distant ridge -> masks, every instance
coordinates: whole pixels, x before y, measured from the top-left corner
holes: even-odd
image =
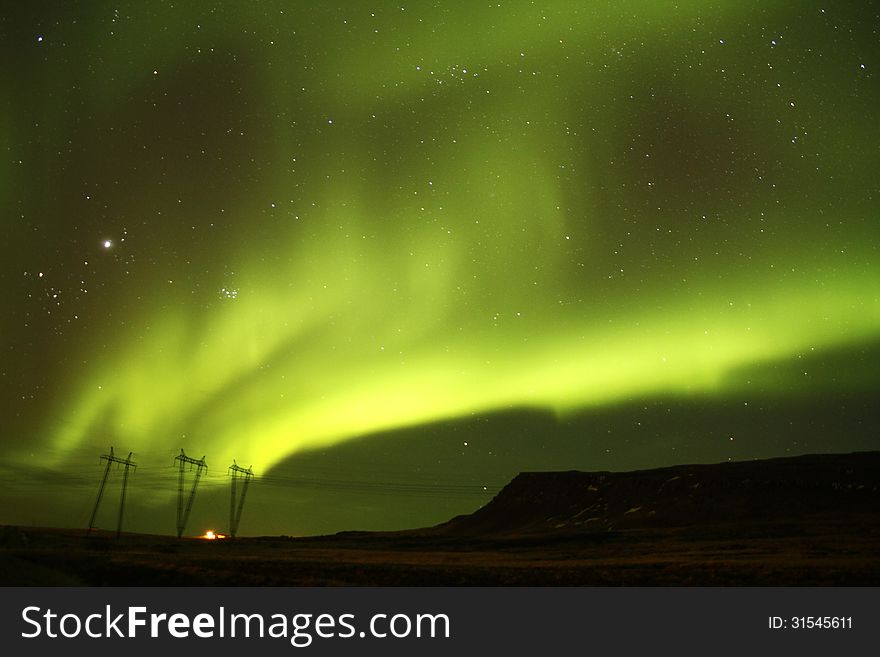
[[[843,454],[822,454],[707,465],[686,465],[628,472],[527,472],[519,474],[486,505],[470,515],[459,516],[433,529],[438,533],[449,535],[478,536],[523,535],[557,533],[589,533],[623,529],[798,521],[810,516],[831,520],[857,514],[876,529],[880,520],[880,451]]]

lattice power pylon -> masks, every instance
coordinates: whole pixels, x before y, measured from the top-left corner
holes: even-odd
[[[90,533],[95,526],[94,524],[110,472],[112,464],[116,463],[124,468],[117,527],[117,539],[121,534],[129,470],[132,468],[136,469],[136,465],[131,459],[132,455],[131,451],[126,459],[114,456],[114,447],[110,446],[110,453],[100,456],[101,460],[106,460],[107,462],[101,482],[93,511],[91,515],[87,532]]]
[[[203,470],[207,470],[204,456],[199,460],[186,456],[182,447],[181,452],[175,459],[179,465],[178,494],[177,523],[177,534],[178,538],[182,537],[187,522],[193,505],[195,495]],[[195,466],[196,472],[188,498],[184,508],[184,477],[187,464],[190,470]]]
[[[249,483],[253,478],[252,466],[247,469],[242,468],[234,462],[229,468],[229,472],[231,476],[231,491],[229,532],[231,537],[234,538],[237,532]],[[236,499],[237,479],[243,478],[243,483],[240,498]]]

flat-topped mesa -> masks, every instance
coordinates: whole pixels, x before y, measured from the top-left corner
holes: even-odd
[[[813,515],[826,517],[858,513],[880,521],[880,451],[847,454],[812,455],[707,465],[685,465],[630,472],[527,472],[519,474],[486,505],[469,515],[456,518],[437,528],[444,534],[481,535],[515,535],[549,533],[583,533],[654,527],[676,527],[738,523],[784,522]]]

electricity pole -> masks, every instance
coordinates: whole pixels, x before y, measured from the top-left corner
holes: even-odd
[[[238,528],[249,483],[253,478],[252,466],[247,469],[242,468],[234,462],[229,468],[229,472],[231,476],[231,491],[229,532],[231,537],[235,538]],[[240,475],[244,480],[241,495],[236,509],[236,485]]]
[[[181,539],[190,514],[198,484],[202,474],[203,470],[207,470],[204,456],[199,460],[186,456],[182,447],[181,452],[175,459],[179,465],[178,494],[177,523],[177,536]],[[187,502],[184,509],[184,474],[186,465],[189,465],[190,470],[195,466],[196,472]]]
[[[118,516],[117,531],[116,535],[118,539],[121,534],[127,485],[130,467],[136,469],[137,465],[131,460],[132,452],[130,452],[127,458],[115,457],[112,445],[109,453],[101,456],[101,460],[106,460],[107,464],[100,484],[98,493],[95,504],[90,519],[87,534],[95,527],[95,521],[109,475],[111,469],[111,465],[115,463],[124,467],[121,495]]]

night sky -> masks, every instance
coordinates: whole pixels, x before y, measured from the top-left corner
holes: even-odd
[[[19,2],[0,17],[2,261],[0,265],[0,411],[0,523],[85,527],[103,470],[99,457],[111,446],[140,465],[129,481],[126,528],[173,534],[176,508],[175,456],[182,449],[210,465],[187,533],[226,528],[229,507],[227,467],[234,461],[257,472],[243,513],[240,534],[290,534],[424,526],[479,507],[520,470],[616,469],[880,448],[880,431],[870,411],[880,384],[880,155],[879,14],[875,3],[638,1],[452,2],[89,2]],[[113,470],[98,525],[113,529],[121,471]]]

